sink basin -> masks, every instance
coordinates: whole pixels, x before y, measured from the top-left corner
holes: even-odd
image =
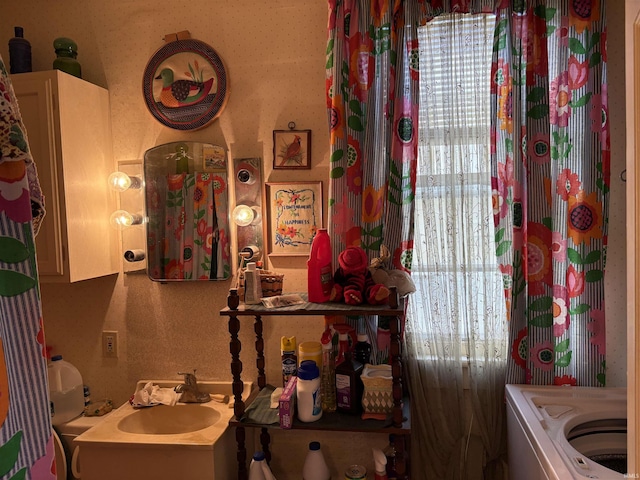
[[[232,404],[218,402],[214,399],[206,403],[178,403],[174,406],[160,405],[142,408],[134,408],[127,402],[114,411],[99,424],[75,438],[81,450],[81,469],[83,478],[90,480],[138,480],[142,478],[179,478],[183,480],[201,480],[205,478],[228,479],[237,477],[237,463],[234,456],[228,453],[236,449],[235,431],[228,428],[230,420],[233,416]],[[198,380],[198,386],[201,391],[227,396],[233,404],[232,382],[210,382]],[[150,380],[152,384],[165,388],[171,388],[180,383],[180,379],[172,380]],[[253,388],[252,382],[244,382],[242,397],[246,401]],[[142,380],[137,383],[136,392],[150,381]],[[246,447],[252,452],[253,443]]]
[[[180,404],[173,406],[162,405],[140,409],[123,418],[118,422],[117,427],[120,431],[137,434],[162,435],[180,434],[202,430],[216,423],[221,417],[220,411],[201,404]]]

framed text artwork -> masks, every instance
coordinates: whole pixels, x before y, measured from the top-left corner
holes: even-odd
[[[309,256],[311,244],[317,230],[322,227],[322,207],[323,201],[322,182],[290,182],[286,183],[267,183],[268,229],[268,255],[295,256]]]
[[[291,130],[277,130],[273,131],[274,156],[273,165],[274,169],[311,169],[311,130]]]
[[[169,41],[154,54],[146,66],[143,77],[143,92],[146,105],[152,115],[165,126],[182,131],[195,130],[205,127],[222,113],[228,99],[228,77],[222,60],[211,46],[195,39],[178,37],[175,41]]]

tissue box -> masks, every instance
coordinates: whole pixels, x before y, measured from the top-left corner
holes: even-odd
[[[391,365],[375,365],[366,364],[363,371],[361,378],[364,387],[362,399],[362,406],[365,413],[380,414],[387,414],[391,412],[393,408],[393,393],[392,395],[393,383]]]
[[[280,396],[279,405],[279,413],[280,427],[284,429],[291,429],[293,422],[295,410],[296,389],[297,381],[297,376],[292,376],[284,387],[282,395]]]

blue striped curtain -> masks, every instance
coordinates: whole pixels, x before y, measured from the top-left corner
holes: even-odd
[[[13,89],[4,64],[0,56],[0,93],[3,97],[0,102],[0,146],[2,154],[0,163],[0,477],[10,479],[56,480],[56,469],[49,406],[46,359],[34,239],[45,210],[33,161],[29,152],[28,142]]]

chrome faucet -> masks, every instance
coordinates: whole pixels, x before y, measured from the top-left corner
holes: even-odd
[[[184,384],[177,385],[174,389],[177,393],[182,393],[178,401],[184,403],[205,403],[211,400],[209,393],[198,390],[197,380],[195,374],[196,370],[194,368],[193,373],[188,373],[178,372],[179,375],[184,375]]]

